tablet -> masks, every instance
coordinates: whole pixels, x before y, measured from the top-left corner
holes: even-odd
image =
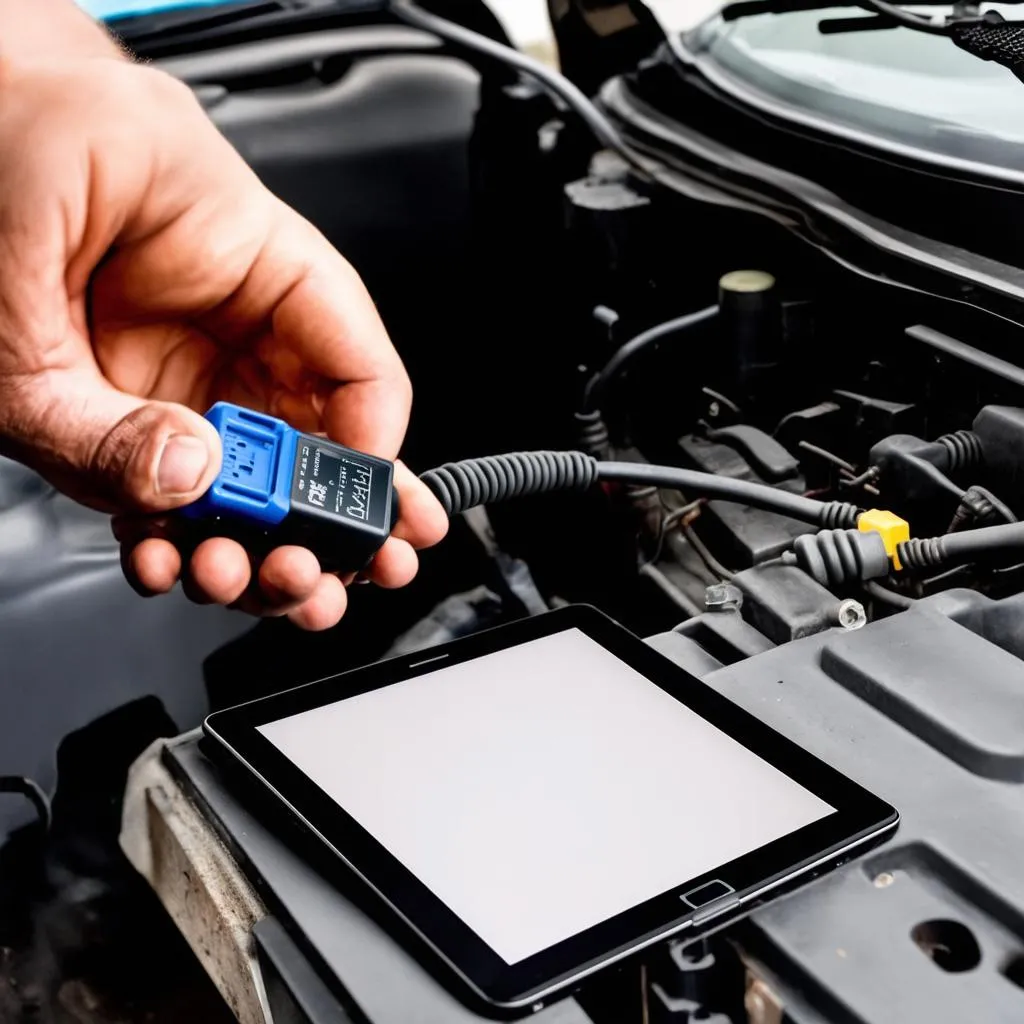
[[[502,1011],[540,1007],[596,971],[669,936],[705,930],[849,858],[896,829],[897,811],[685,672],[593,608],[571,607],[301,687],[209,716],[204,729],[216,748],[240,762],[372,889],[464,994]]]

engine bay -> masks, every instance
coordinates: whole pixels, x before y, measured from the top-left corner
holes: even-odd
[[[111,634],[111,661],[78,669],[98,609],[129,608],[103,519],[41,489],[13,464],[1,466],[0,536],[31,539],[0,550],[11,634],[31,638],[12,662],[2,728],[21,733],[0,768],[25,780],[0,858],[0,1020],[230,1020],[116,847],[118,808],[130,763],[151,740],[195,727],[205,706],[216,708],[566,603],[593,603],[720,692],[889,799],[904,815],[898,838],[871,855],[693,949],[674,945],[587,986],[575,999],[591,1022],[1018,1021],[1024,1012],[1024,825],[1015,788],[1024,775],[1024,351],[1024,264],[1012,241],[1023,184],[1000,169],[837,131],[742,92],[735,67],[715,62],[722,18],[672,39],[628,5],[569,5],[555,25],[564,70],[597,98],[617,145],[602,145],[587,117],[540,79],[460,39],[392,18],[344,10],[323,26],[262,33],[221,26],[211,38],[157,34],[134,45],[190,85],[226,135],[274,190],[317,224],[363,273],[412,377],[418,400],[404,458],[417,470],[514,451],[580,451],[596,459],[701,472],[822,504],[819,523],[691,489],[623,481],[497,503],[454,520],[450,539],[424,557],[420,579],[400,594],[362,589],[336,631],[300,640],[287,622],[248,623],[174,602],[130,620],[131,653]],[[140,928],[149,928],[170,982],[138,967],[134,984],[109,976],[110,956],[127,958]],[[444,14],[498,44],[507,41],[486,10],[450,4]],[[621,30],[598,38],[587,18],[599,7],[628,10]],[[147,677],[146,646],[156,634],[172,636],[158,679]],[[28,822],[36,785],[50,832]],[[60,697],[74,667],[87,697]],[[68,637],[68,658],[46,649],[54,631]],[[866,53],[880,32],[857,35]]]

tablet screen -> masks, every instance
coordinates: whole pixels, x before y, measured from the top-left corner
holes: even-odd
[[[262,735],[408,869],[507,964],[513,965],[669,890],[831,814],[834,808],[706,721],[578,629],[572,628],[257,727]]]

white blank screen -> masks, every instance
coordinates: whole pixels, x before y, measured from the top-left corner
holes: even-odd
[[[828,815],[834,809],[711,725],[578,630],[572,629],[259,727],[259,731],[424,884],[508,964],[514,964],[638,904]]]

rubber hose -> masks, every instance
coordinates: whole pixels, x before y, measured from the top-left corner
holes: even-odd
[[[1016,523],[1018,519],[1011,509],[1000,499],[988,489],[977,485],[973,485],[967,489],[962,503],[967,503],[975,500],[979,505],[978,518],[982,521],[998,516],[1005,523]]]
[[[898,610],[907,610],[913,608],[917,603],[917,599],[888,589],[873,579],[865,582],[864,588],[869,595],[881,603],[886,604]]]
[[[658,341],[670,335],[686,331],[718,316],[719,307],[714,305],[655,325],[632,338],[621,346],[602,369],[589,383],[585,391],[582,411],[586,413],[602,409],[611,383],[636,356]]]
[[[936,538],[911,539],[899,545],[898,552],[900,561],[906,568],[915,570],[939,568],[1007,557],[1019,557],[1024,551],[1024,523],[1011,523],[951,534]]]
[[[629,483],[649,482],[658,486],[690,492],[714,499],[725,500],[772,512],[827,529],[840,527],[844,528],[856,525],[860,510],[853,504],[842,502],[823,502],[797,494],[754,482],[679,468],[642,464],[609,462],[599,464],[599,479]]]
[[[980,437],[972,430],[961,430],[956,432],[939,437],[936,442],[946,450],[948,457],[947,469],[951,472],[980,465],[983,460],[983,452]]]

